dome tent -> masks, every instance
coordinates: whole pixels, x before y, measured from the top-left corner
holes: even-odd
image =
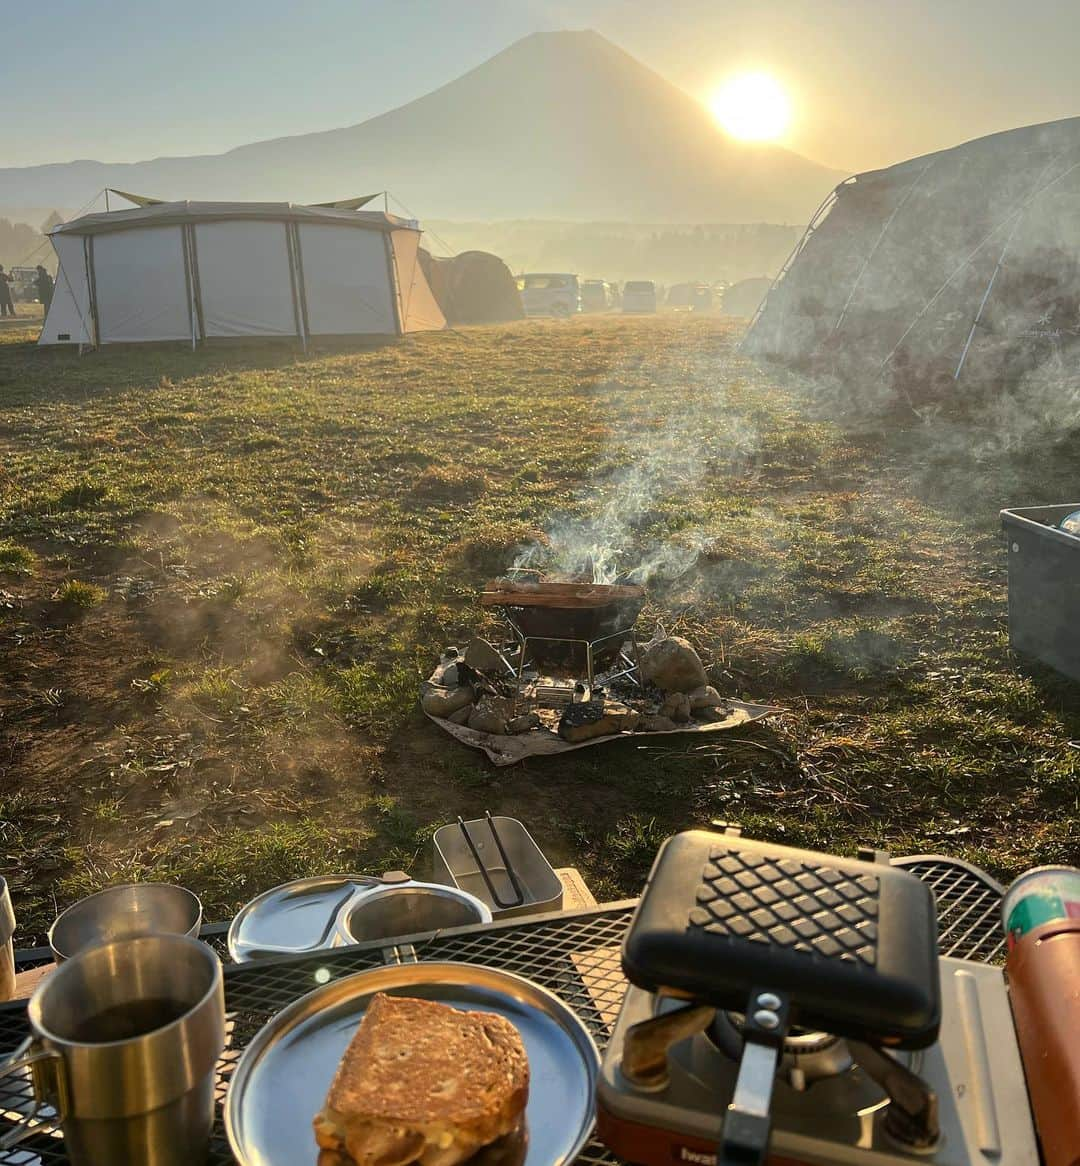
[[[503,322],[524,318],[524,312],[515,280],[506,264],[498,256],[482,251],[467,251],[449,258],[435,257],[421,247],[420,260],[432,291],[449,324],[474,324]]]
[[[743,351],[778,360],[813,374],[832,373],[845,382],[864,383],[870,375],[902,388],[909,398],[945,397],[956,385],[1005,384],[1080,340],[1080,117],[999,133],[885,169],[857,175],[838,186],[815,217],[768,294],[744,340]]]
[[[140,198],[137,208],[86,215],[59,226],[48,234],[59,259],[55,291],[39,340],[39,345],[112,343],[179,340],[191,343],[225,337],[295,337],[304,342],[318,336],[384,336],[445,327],[445,320],[429,288],[418,258],[421,231],[416,223],[386,213],[351,209],[362,200],[313,207],[278,203],[159,202]]]

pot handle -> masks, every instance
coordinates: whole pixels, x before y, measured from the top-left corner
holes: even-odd
[[[36,1105],[30,1113],[22,1114],[12,1128],[0,1138],[0,1151],[9,1150],[33,1135],[44,1132],[59,1123],[69,1112],[67,1075],[63,1059],[59,1054],[43,1047],[36,1037],[30,1035],[0,1066],[0,1080],[29,1067]],[[45,1106],[53,1106],[55,1115],[39,1118],[39,1114]]]

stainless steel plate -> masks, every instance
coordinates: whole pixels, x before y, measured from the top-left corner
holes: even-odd
[[[530,1069],[530,1090],[527,1110],[528,1148],[524,1166],[561,1166],[572,1161],[586,1143],[593,1125],[599,1055],[590,1034],[571,1009],[551,993],[513,974],[477,965],[433,962],[399,965],[362,972],[319,988],[283,1010],[259,1032],[244,1052],[231,1078],[225,1109],[225,1126],[230,1145],[241,1166],[315,1166],[319,1154],[310,1123],[322,1106],[332,1078],[373,994],[381,992],[433,1000],[462,1009],[499,1013],[515,1025],[525,1045]]]
[[[299,953],[337,946],[344,942],[335,933],[338,910],[357,892],[381,885],[381,880],[364,875],[340,874],[300,879],[269,890],[245,905],[235,917],[228,932],[228,949],[233,961],[242,962],[268,956]]]

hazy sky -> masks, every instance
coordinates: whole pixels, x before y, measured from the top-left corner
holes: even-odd
[[[1011,126],[1080,114],[1080,0],[666,0],[310,0],[305,4],[281,0],[63,0],[36,5],[0,0],[0,167],[88,158],[126,162],[168,154],[213,153],[254,140],[356,123],[449,81],[523,35],[542,29],[593,27],[699,98],[732,73],[748,68],[772,71],[790,88],[796,115],[785,145],[841,170],[864,170]]]

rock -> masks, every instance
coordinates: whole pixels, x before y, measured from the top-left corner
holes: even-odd
[[[474,699],[473,690],[467,686],[461,686],[455,689],[430,689],[423,694],[421,702],[423,710],[430,715],[438,717],[447,718],[451,714],[472,703]]]
[[[446,719],[458,725],[466,725],[472,713],[475,706],[471,703],[449,715]]]
[[[639,727],[639,731],[657,733],[672,732],[677,731],[679,726],[671,718],[661,715],[647,715],[642,717]]]
[[[535,728],[540,728],[542,723],[538,715],[534,712],[530,712],[514,718],[507,723],[507,732],[511,734],[517,734],[527,732]]]
[[[510,701],[499,698],[486,697],[477,704],[468,719],[468,727],[477,731],[503,736],[507,731],[507,722],[513,709]]]
[[[724,702],[715,688],[711,686],[704,686],[688,694],[691,710],[695,711],[708,708],[714,708],[722,706]]]
[[[677,723],[685,723],[689,721],[691,716],[691,708],[689,696],[682,692],[670,692],[660,708],[660,715],[668,718]]]
[[[466,647],[464,655],[464,662],[470,667],[490,677],[496,677],[504,675],[508,669],[506,663],[496,648],[488,642],[480,638],[473,638]]]
[[[640,715],[619,704],[606,704],[600,700],[568,704],[562,714],[558,728],[558,735],[565,740],[575,743],[597,737],[611,735],[626,731],[633,731],[640,722]]]
[[[641,674],[644,680],[652,683],[665,692],[689,693],[707,686],[707,677],[701,661],[691,644],[683,637],[673,636],[651,641],[642,648],[639,654],[639,663]]]
[[[449,646],[444,651],[438,664],[429,679],[429,683],[442,687],[452,688],[457,686],[459,682],[458,671],[458,664],[460,657],[458,650],[455,646]]]

